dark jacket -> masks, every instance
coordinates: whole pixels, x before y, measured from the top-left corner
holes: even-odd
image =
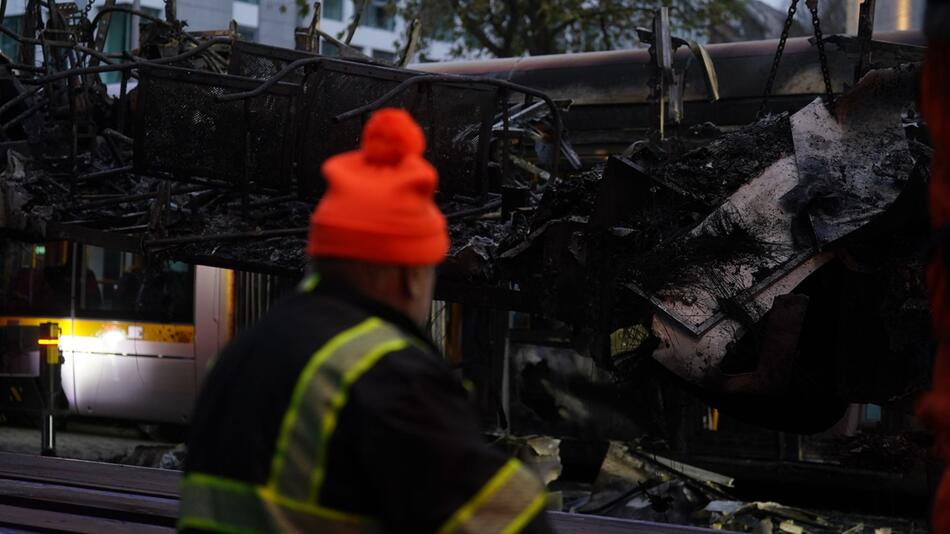
[[[510,529],[537,532],[549,531],[542,510],[545,495],[541,483],[521,465],[483,443],[477,420],[464,388],[424,333],[406,317],[339,284],[323,282],[282,302],[250,330],[240,335],[223,351],[204,384],[194,415],[186,465],[180,528],[187,531],[231,531],[242,528],[259,531],[283,531],[492,532]]]
[[[924,20],[924,29],[927,36],[932,42],[950,42],[950,0],[928,0]],[[942,59],[947,62],[947,57]]]

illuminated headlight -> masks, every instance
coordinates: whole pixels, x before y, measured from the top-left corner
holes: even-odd
[[[114,346],[121,342],[126,340],[125,334],[121,330],[112,329],[102,332],[99,336],[105,346]]]

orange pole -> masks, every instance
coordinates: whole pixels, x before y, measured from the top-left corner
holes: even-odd
[[[932,391],[922,397],[918,406],[918,415],[934,432],[938,454],[945,458],[950,458],[950,289],[946,260],[950,259],[950,41],[930,40],[921,83],[921,106],[935,150],[929,185],[930,198],[929,202],[931,222],[941,242],[929,265],[927,276],[930,294],[933,325],[938,346],[934,371]],[[947,470],[936,492],[932,517],[933,532],[937,534],[950,534],[950,470]]]

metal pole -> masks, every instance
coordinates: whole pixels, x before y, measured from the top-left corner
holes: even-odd
[[[876,0],[864,0],[860,6],[858,26],[858,40],[860,45],[860,49],[858,63],[855,68],[854,81],[856,84],[864,74],[871,61],[870,54],[870,43],[873,38],[873,32],[875,20],[875,16]]]
[[[93,45],[90,52],[97,52],[90,57],[89,65],[92,66],[98,65],[100,61],[105,60],[106,64],[111,62],[105,56],[100,54],[104,49],[111,23],[111,15],[102,18],[99,22],[98,26],[94,28],[95,33]],[[105,7],[114,7],[117,0],[106,0]]]
[[[306,51],[319,53],[320,51],[319,38],[317,32],[319,30],[322,16],[322,3],[318,1],[313,3],[313,14],[310,25],[308,29],[308,34],[306,42]]]
[[[38,340],[41,356],[41,368],[45,371],[44,375],[44,406],[41,416],[41,456],[56,456],[55,418],[58,396],[61,385],[61,368],[62,360],[59,348],[59,328],[57,323],[41,323],[40,328],[40,336]]]
[[[165,0],[165,21],[180,28],[178,24],[177,13],[177,0]]]
[[[369,3],[369,0],[363,0],[353,3],[355,10],[344,41],[344,43],[349,46],[359,25],[361,18]]]
[[[407,41],[401,57],[397,62],[397,66],[402,67],[406,67],[413,58],[421,35],[421,22],[419,18],[414,18],[411,23],[407,35]]]
[[[138,46],[140,39],[139,17],[133,13],[130,18],[130,48],[134,50],[139,47]],[[141,0],[133,0],[132,7],[134,11],[141,11]]]

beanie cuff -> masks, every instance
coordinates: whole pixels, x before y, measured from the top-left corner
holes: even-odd
[[[311,225],[307,254],[313,257],[329,257],[399,265],[434,265],[442,262],[449,249],[449,240],[444,230],[432,234],[415,236],[383,234],[316,223]]]

